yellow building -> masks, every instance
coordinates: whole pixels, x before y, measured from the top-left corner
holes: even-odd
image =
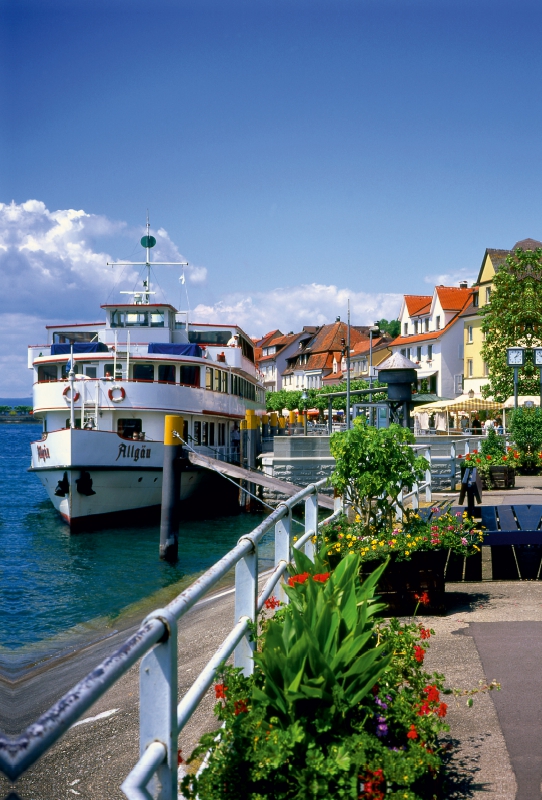
[[[464,394],[472,389],[476,393],[481,392],[481,387],[488,383],[488,370],[487,365],[482,358],[481,353],[484,337],[482,330],[482,318],[479,313],[480,308],[488,304],[490,300],[494,277],[497,271],[505,265],[507,257],[518,248],[525,250],[533,250],[542,246],[541,242],[531,239],[525,239],[516,243],[511,250],[494,249],[490,248],[486,249],[475,287],[472,304],[461,314],[464,325],[464,367],[463,388]]]

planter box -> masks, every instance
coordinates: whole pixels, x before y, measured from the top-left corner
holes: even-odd
[[[417,603],[415,596],[427,592],[430,601],[428,605],[420,605],[418,614],[441,614],[445,612],[444,596],[445,592],[445,582],[444,575],[448,550],[444,549],[438,551],[428,552],[415,552],[410,559],[401,561],[391,561],[378,586],[378,594],[383,602],[387,603],[389,611],[393,614],[412,615]],[[362,566],[362,578],[370,574],[377,565],[376,562],[365,562]]]
[[[490,468],[489,482],[486,476],[482,476],[482,488],[486,490],[496,489],[506,489],[515,487],[515,469],[507,466],[494,466]]]

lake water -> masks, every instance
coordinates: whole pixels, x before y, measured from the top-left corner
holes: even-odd
[[[30,464],[30,442],[41,437],[41,426],[33,424],[2,424],[0,428],[0,669],[18,670],[87,642],[107,635],[129,621],[141,619],[151,610],[168,602],[196,576],[214,563],[231,548],[242,534],[251,530],[264,518],[264,514],[245,514],[202,520],[190,520],[181,524],[179,543],[180,558],[176,565],[167,564],[158,558],[159,530],[158,525],[101,530],[73,535],[52,506],[38,478],[27,470]],[[261,568],[271,565],[272,547],[270,533],[260,552]]]

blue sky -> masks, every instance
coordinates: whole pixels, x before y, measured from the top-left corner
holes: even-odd
[[[57,286],[58,305],[28,309],[28,291],[15,295],[10,313],[20,315],[32,331],[50,316],[96,318],[81,260],[90,252],[89,271],[103,257],[121,259],[133,254],[148,207],[153,227],[165,230],[163,255],[189,260],[190,303],[209,318],[236,315],[252,335],[277,326],[289,329],[339,314],[346,296],[353,296],[357,323],[399,312],[397,294],[430,292],[433,284],[475,277],[486,247],[509,247],[526,236],[541,239],[541,8],[538,3],[473,0],[249,0],[207,0],[74,2],[3,0],[1,21],[2,105],[1,131],[0,202],[18,207],[32,199],[43,205],[11,216],[11,237],[20,224],[46,235],[45,215],[82,209],[89,224],[66,235],[80,247],[78,270],[71,269],[66,240],[57,255],[81,291],[78,299]],[[158,276],[170,300],[178,302],[178,273],[164,269]],[[12,237],[12,258],[0,260],[5,282],[15,271],[17,243]],[[104,299],[112,287],[96,265],[96,300]],[[0,364],[0,396],[13,378]]]

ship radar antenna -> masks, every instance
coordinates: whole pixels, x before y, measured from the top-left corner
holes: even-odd
[[[156,238],[150,234],[150,227],[149,214],[147,209],[146,231],[146,235],[141,238],[140,242],[142,246],[146,251],[146,262],[107,262],[107,266],[142,266],[146,267],[146,278],[143,282],[143,293],[139,292],[120,292],[123,294],[133,294],[136,302],[138,297],[143,296],[143,303],[148,305],[150,302],[150,295],[155,293],[150,288],[151,266],[188,266],[188,262],[151,262],[150,257],[150,251],[156,244]]]

